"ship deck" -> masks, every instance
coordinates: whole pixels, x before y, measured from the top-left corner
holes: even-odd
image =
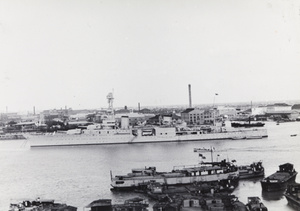
[[[295,175],[293,174],[291,174],[287,172],[277,172],[267,177],[266,179],[275,180],[281,181],[284,182],[291,178],[291,177]]]

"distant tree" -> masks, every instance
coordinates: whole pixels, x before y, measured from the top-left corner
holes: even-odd
[[[86,116],[86,120],[89,122],[94,122],[94,121],[96,114],[89,114]]]
[[[46,121],[45,123],[47,126],[47,131],[50,132],[56,131],[59,130],[63,130],[67,129],[67,127],[64,122],[60,121],[50,120]]]
[[[12,120],[13,121],[9,121],[7,124],[7,125],[12,126],[18,123],[16,122]]]

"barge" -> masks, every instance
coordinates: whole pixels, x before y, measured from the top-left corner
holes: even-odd
[[[284,190],[287,188],[287,184],[295,182],[295,179],[298,172],[296,172],[293,166],[293,164],[287,163],[279,166],[279,170],[273,174],[267,177],[262,180],[261,181],[262,190],[265,191],[277,191]]]

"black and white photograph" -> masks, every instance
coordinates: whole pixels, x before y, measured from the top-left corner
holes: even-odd
[[[300,210],[300,94],[300,0],[57,0],[0,0],[0,211],[275,211],[287,211]]]

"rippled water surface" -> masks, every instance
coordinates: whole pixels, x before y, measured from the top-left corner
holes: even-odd
[[[123,202],[123,200],[139,195],[135,193],[114,193],[110,191],[110,171],[114,174],[125,174],[130,172],[132,168],[137,168],[147,166],[156,166],[158,171],[171,171],[173,166],[195,164],[199,162],[198,154],[193,152],[193,148],[200,147],[215,147],[216,151],[213,155],[219,154],[219,159],[236,159],[238,164],[249,164],[254,161],[262,160],[265,168],[265,174],[269,175],[275,172],[280,164],[288,162],[293,163],[296,170],[300,172],[300,122],[283,123],[279,125],[269,121],[265,126],[268,130],[269,137],[265,139],[249,140],[226,140],[177,143],[135,144],[127,145],[95,146],[65,147],[41,148],[30,149],[25,141],[0,141],[0,210],[8,210],[9,204],[12,199],[29,198],[49,198],[75,206],[80,210],[92,201],[101,198],[112,198],[114,203]],[[248,196],[259,196],[270,211],[276,210],[280,211],[291,210],[282,193],[262,194],[259,178],[255,180],[242,180],[233,194],[239,197],[239,200],[245,203]],[[205,156],[210,160],[210,153]],[[300,182],[299,175],[295,181]],[[291,138],[290,134],[298,134]]]

